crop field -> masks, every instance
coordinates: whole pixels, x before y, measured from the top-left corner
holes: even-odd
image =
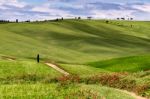
[[[138,95],[140,97],[150,98],[150,28],[150,22],[138,21],[119,21],[109,20],[108,24],[105,20],[71,20],[67,20],[51,21],[19,23],[0,23],[0,92],[0,99],[11,99],[137,99]],[[54,67],[46,65],[45,63],[50,63],[59,68],[59,70]],[[40,63],[37,63],[36,58],[39,53],[40,57]],[[68,77],[64,75],[61,70],[63,70],[69,73]]]

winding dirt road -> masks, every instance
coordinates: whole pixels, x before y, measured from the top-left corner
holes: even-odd
[[[122,92],[127,94],[135,98],[136,99],[147,99],[147,98],[139,96],[138,97],[135,93],[126,91],[124,90],[122,91],[121,89]]]
[[[56,65],[51,63],[44,63],[47,65],[53,68],[59,72],[65,75],[66,76],[70,75],[69,74],[69,73],[60,68]]]

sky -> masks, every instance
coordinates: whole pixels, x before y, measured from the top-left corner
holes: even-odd
[[[66,18],[70,18],[79,17],[79,16],[83,18],[90,17],[88,16],[98,19],[115,19],[119,17],[124,17],[126,18],[131,17],[135,19],[136,20],[150,20],[150,0],[0,0],[0,20],[14,20],[19,19],[20,21],[29,20],[46,20],[59,18],[63,17]]]

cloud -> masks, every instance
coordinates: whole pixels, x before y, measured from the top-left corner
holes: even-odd
[[[136,0],[133,0],[132,2],[128,0],[126,2],[122,0],[115,0],[115,4],[113,0],[106,1],[102,0],[77,0],[48,0],[50,1],[41,0],[40,3],[37,4],[38,1],[34,0],[0,0],[0,9],[1,13],[0,15],[0,19],[15,20],[15,19],[24,20],[29,20],[27,19],[35,20],[54,19],[60,17],[68,17],[66,18],[79,16],[84,17],[91,16],[95,18],[110,18],[125,17],[130,16],[128,17],[133,17],[137,19],[145,19],[150,20],[150,17],[149,19],[147,18],[150,14],[150,3],[146,2],[146,0],[142,0],[145,2],[136,2]]]
[[[24,2],[20,2],[17,0],[0,0],[0,6],[4,5],[8,5],[13,6],[20,8],[25,7],[23,6],[28,5]]]
[[[133,5],[132,7],[141,11],[143,11],[149,13],[150,13],[150,4],[145,4],[141,5]]]
[[[105,19],[103,18],[110,19],[115,19],[119,17],[133,17],[135,16],[131,14],[135,11],[129,10],[108,10],[107,12],[104,10],[92,10],[91,13],[92,13],[91,16],[97,18],[101,18]],[[111,16],[111,17],[110,18],[110,16]]]

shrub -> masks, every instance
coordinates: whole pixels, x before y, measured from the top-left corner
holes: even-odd
[[[98,93],[91,90],[85,89],[79,89],[81,90],[77,90],[76,92],[73,92],[69,94],[64,98],[67,99],[72,99],[72,97],[74,97],[73,99],[77,99],[75,97],[78,97],[78,99],[104,99],[106,98],[102,98],[102,97],[98,95]]]
[[[119,75],[115,74],[109,75],[105,74],[107,75],[102,75],[100,78],[100,83],[103,85],[107,85],[112,87],[117,85],[116,84],[120,82],[120,78]]]
[[[142,95],[143,96],[148,96],[148,91],[150,91],[150,85],[146,84],[147,85],[142,85],[136,86],[134,90],[132,90],[138,94]],[[150,92],[149,95],[150,97]]]
[[[58,78],[57,80],[62,86],[65,85],[73,83],[79,83],[80,81],[80,77],[78,76],[70,75],[68,76],[63,76]]]
[[[121,79],[117,86],[117,88],[122,89],[129,90],[130,91],[135,88],[136,84],[136,81],[131,79]]]

